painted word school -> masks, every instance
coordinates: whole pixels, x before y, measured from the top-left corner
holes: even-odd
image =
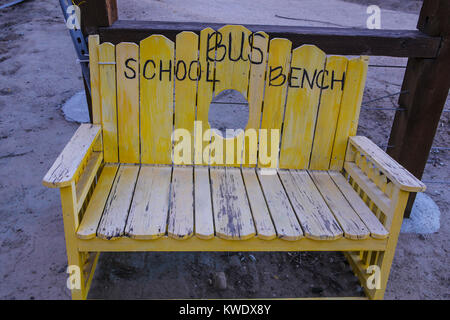
[[[205,77],[207,82],[220,82],[220,79],[216,77],[213,67],[215,63],[219,63],[225,60],[234,62],[243,61],[248,61],[252,64],[259,64],[263,63],[263,49],[253,45],[253,41],[254,37],[263,36],[257,33],[253,33],[246,37],[244,33],[236,39],[229,34],[228,39],[224,39],[221,33],[217,31],[208,35],[208,39],[206,47],[206,68],[202,68],[200,60],[194,60],[190,61],[178,60],[175,63],[171,60],[158,60],[149,59],[142,61],[141,68],[142,79],[160,81],[172,81],[174,76],[177,81],[198,81]],[[290,66],[289,70],[284,70],[283,66],[269,66],[267,72],[267,80],[269,86],[281,86],[287,84],[291,88],[318,88],[323,90],[339,88],[343,91],[345,79],[345,71],[338,75],[335,70],[317,69],[308,71],[300,66]],[[124,76],[129,79],[136,79],[138,66],[136,59],[130,58],[125,61]],[[235,50],[235,46],[238,46],[239,50]]]

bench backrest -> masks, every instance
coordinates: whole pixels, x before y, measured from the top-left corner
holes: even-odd
[[[314,45],[303,45],[293,50],[290,40],[277,38],[270,40],[265,32],[252,32],[242,26],[227,25],[215,31],[209,27],[201,31],[199,36],[191,31],[177,34],[175,43],[161,35],[153,35],[137,43],[99,44],[99,36],[90,36],[89,41],[93,122],[102,124],[104,158],[106,162],[157,164],[173,164],[176,154],[180,155],[184,162],[204,165],[251,166],[325,170],[342,169],[348,137],[356,134],[360,108],[367,71],[367,59],[363,57],[351,59],[341,56],[328,56]],[[224,138],[216,132],[209,130],[208,113],[212,99],[225,89],[236,89],[248,100],[249,116],[246,130],[231,138]],[[192,140],[187,142],[184,134],[191,134]],[[270,160],[263,155],[277,154]],[[193,150],[187,154],[186,148]]]

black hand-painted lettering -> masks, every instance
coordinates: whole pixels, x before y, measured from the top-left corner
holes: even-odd
[[[201,68],[200,61],[196,60],[192,60],[189,66],[189,70],[188,75],[190,80],[193,81],[199,81],[201,78]],[[191,77],[193,66],[194,62],[196,65],[196,66],[194,70],[196,70],[196,74],[197,74],[196,78]]]
[[[186,63],[182,60],[178,60],[176,66],[175,71],[175,75],[176,79],[180,81],[185,79],[187,74],[187,70]],[[180,75],[180,65],[182,66],[183,72],[181,78]]]
[[[134,74],[130,75],[125,71],[124,72],[124,76],[128,79],[132,79],[136,78],[136,73],[135,69],[132,68],[129,64],[131,61],[136,62],[137,62],[136,59],[130,58],[125,61],[125,67],[130,70]]]
[[[152,60],[147,60],[144,65],[142,74],[145,79],[150,80],[154,78],[156,74],[156,72],[155,71],[151,77],[148,77],[146,74],[147,65],[150,63],[152,64],[154,69],[156,69],[156,65],[154,61]]]
[[[325,86],[323,84],[325,79],[325,75],[328,76],[328,70],[320,70],[317,75],[316,80],[316,84],[319,88],[324,90],[329,88],[329,85]],[[319,84],[319,79],[321,75],[321,79]]]
[[[289,72],[288,79],[288,83],[289,87],[294,88],[298,88],[301,86],[297,85],[293,85],[292,80],[293,79],[299,80],[297,79],[299,78],[293,75],[294,71],[299,70],[299,71],[303,68],[291,67],[290,74]]]
[[[270,66],[269,79],[269,86],[281,86],[285,83],[286,79],[286,75],[283,74],[283,68],[282,66],[274,67]],[[274,84],[275,81],[280,77],[282,78],[282,82],[278,84]],[[275,71],[279,70],[279,73],[274,77],[273,78],[272,73],[277,72]]]
[[[345,72],[343,72],[343,74],[342,79],[338,80],[339,79],[335,79],[335,72],[333,69],[332,73],[331,86],[331,90],[333,90],[334,86],[334,82],[341,82],[341,90],[343,90],[345,81]]]
[[[247,59],[244,59],[243,54],[244,46],[245,36],[244,32],[242,32],[241,37],[241,43],[239,56],[237,58],[233,58],[232,55],[232,46],[233,44],[232,33],[229,33],[228,46],[228,54],[229,60],[235,62],[240,60],[247,61]]]
[[[216,57],[215,61],[219,62],[224,60],[225,57],[227,52],[227,48],[223,43],[222,45],[223,36],[220,32],[216,32],[217,37],[216,38]],[[221,48],[223,49],[223,53],[221,57],[219,59],[219,49]]]
[[[254,46],[254,36],[258,36],[263,38],[265,37],[261,34],[257,33],[253,33],[249,35],[250,52],[249,50],[248,58],[252,64],[261,64],[263,61],[263,57],[264,55],[262,49]],[[253,57],[253,49],[259,52],[259,59],[255,59],[255,57]]]
[[[210,52],[216,53],[214,51],[216,47],[216,37],[213,39],[215,40],[212,46],[210,41],[213,36],[216,36],[216,32],[214,32],[207,35],[207,41],[206,56],[206,60],[209,61],[214,61],[215,59],[215,55],[212,57],[210,57]]]
[[[171,74],[172,76],[172,60],[169,60],[169,65],[167,69],[163,69],[163,63],[160,59],[160,67],[159,80],[162,81],[162,74],[165,72],[167,72],[169,76],[169,81],[172,81]]]
[[[317,69],[314,70],[314,73],[312,78],[310,81],[310,78],[306,69],[304,69],[303,72],[301,86],[301,88],[304,88],[304,84],[305,78],[309,85],[310,89],[313,89],[315,80],[317,75]]]
[[[213,74],[213,79],[210,78],[210,62],[207,62],[207,67],[206,80],[207,82],[211,82],[216,83],[214,82],[218,82],[220,81],[215,79],[215,75]],[[211,72],[213,73],[214,73],[215,72]]]

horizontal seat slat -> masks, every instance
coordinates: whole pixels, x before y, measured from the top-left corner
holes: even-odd
[[[251,238],[256,234],[254,225],[240,170],[237,168],[210,168],[212,198],[216,236],[224,239],[235,240],[242,240]]]
[[[114,183],[112,187],[105,206],[104,211],[97,230],[97,237],[105,239],[115,239],[123,236],[130,206],[138,173],[139,173],[139,167],[135,166],[121,165],[118,170]]]
[[[300,171],[290,170],[288,171],[280,171],[279,175],[284,186],[303,229],[306,237],[318,240],[333,240],[343,237],[343,232],[324,200],[306,171]]]
[[[346,238],[355,239],[364,239],[368,238],[370,233],[364,223],[350,205],[339,190],[329,175],[327,171],[309,171],[314,182],[318,188],[327,204],[333,213],[340,225]]]
[[[165,234],[166,232],[167,217],[169,205],[169,195],[172,167],[158,167],[142,166],[139,175],[125,230],[125,235],[132,238],[139,239],[155,239]]]
[[[210,239],[215,236],[226,240],[245,240],[254,237],[270,241],[276,238],[293,241],[306,237],[318,241],[336,241],[343,236],[347,238],[362,240],[371,236],[375,239],[385,239],[389,234],[340,172],[336,172],[296,170],[282,170],[277,174],[263,174],[260,169],[248,168],[213,167],[214,168],[187,166],[183,167],[136,165],[111,165],[107,164],[102,172],[77,233],[78,238],[86,240],[95,238],[110,239],[125,237],[143,240],[157,239],[163,236],[184,240],[194,235],[200,239]]]

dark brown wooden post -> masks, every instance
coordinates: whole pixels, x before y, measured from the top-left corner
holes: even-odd
[[[81,28],[84,35],[87,36],[87,35],[97,33],[98,27],[106,27],[110,26],[118,19],[117,0],[89,0],[80,2],[81,18]]]
[[[402,86],[402,92],[408,91],[399,97],[399,107],[407,111],[397,111],[391,131],[389,143],[388,153],[418,178],[422,178],[425,167],[446,99],[448,95],[450,84],[450,0],[424,0],[417,27],[421,31],[428,35],[441,37],[441,44],[436,58],[409,58]],[[411,194],[404,216],[409,216],[416,194]]]

